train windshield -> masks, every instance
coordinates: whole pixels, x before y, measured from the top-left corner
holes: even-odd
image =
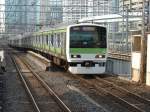
[[[106,28],[97,26],[74,26],[76,27],[71,27],[70,32],[70,48],[106,48]]]

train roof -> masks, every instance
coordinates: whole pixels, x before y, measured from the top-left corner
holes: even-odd
[[[44,31],[45,33],[48,32],[48,33],[58,30],[60,31],[60,29],[63,33],[64,29],[67,29],[67,27],[76,26],[85,25],[100,26],[105,27],[103,26],[98,24],[92,23],[82,23],[76,24],[78,23],[74,24],[76,23],[72,24],[69,24],[71,23],[65,24],[64,23],[53,27],[46,27],[42,29],[37,32],[34,32],[26,33],[22,35],[18,35],[15,37],[9,39],[9,40],[13,40],[25,38],[28,38],[33,35],[38,35],[43,34]]]
[[[66,24],[62,23],[64,24],[60,24],[53,27],[45,27],[37,32],[33,33],[35,34],[39,34],[44,32],[48,32],[59,29],[65,29],[70,26],[74,26],[85,25],[91,25],[96,26],[94,25],[99,26],[105,27],[103,26],[98,24],[90,23],[82,23],[76,24],[78,23],[74,24],[72,24],[68,23],[70,24]]]
[[[22,39],[23,38],[22,35],[17,35],[8,39],[11,40]]]

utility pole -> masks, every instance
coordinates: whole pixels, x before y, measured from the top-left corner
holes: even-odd
[[[144,0],[143,0],[143,4],[142,19],[142,30],[141,45],[141,58],[140,73],[140,78],[139,83],[145,83],[146,81],[146,63],[147,51],[146,53],[147,49],[147,39],[145,33],[145,5],[146,1]]]

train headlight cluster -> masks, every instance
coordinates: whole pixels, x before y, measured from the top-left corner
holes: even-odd
[[[71,55],[71,58],[81,58],[81,55]]]
[[[105,55],[100,55],[98,54],[94,57],[97,58],[105,58]]]

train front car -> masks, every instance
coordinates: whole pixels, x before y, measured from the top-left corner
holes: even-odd
[[[69,63],[69,71],[74,74],[101,74],[105,72],[106,65],[107,51],[107,33],[106,28],[98,25],[90,24],[81,24],[79,25],[75,25],[71,26],[68,28],[67,41],[67,59]]]

